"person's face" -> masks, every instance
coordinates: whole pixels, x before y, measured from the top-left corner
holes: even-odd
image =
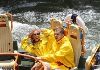
[[[60,31],[55,31],[54,33],[56,41],[58,41],[62,39],[62,33],[61,35]]]
[[[32,40],[33,38],[35,42],[36,40],[36,42],[40,40],[40,32],[38,31],[34,31],[34,33],[32,35]]]

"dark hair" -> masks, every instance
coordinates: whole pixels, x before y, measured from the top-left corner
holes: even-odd
[[[75,14],[72,14],[71,18],[73,23],[76,23],[76,17],[79,15]]]

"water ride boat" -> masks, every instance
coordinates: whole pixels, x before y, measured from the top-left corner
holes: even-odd
[[[12,35],[11,31],[13,27],[13,24],[12,15],[8,13],[4,14],[0,14],[0,70],[31,70],[32,66],[34,66],[34,65],[36,61],[42,64],[43,68],[40,70],[51,70],[47,68],[45,63],[44,62],[39,60],[35,57],[31,55],[26,54],[26,52],[19,52],[17,46],[13,44],[15,43],[12,39]],[[74,52],[75,56],[75,62],[76,68],[73,68],[73,70],[77,70],[75,69],[79,70],[78,66],[80,57],[81,55],[81,50],[80,46],[82,46],[81,43],[79,29],[76,27],[72,25],[68,30],[68,36],[70,40],[73,47]],[[95,68],[99,68],[100,66],[100,62],[97,61],[96,56],[98,52],[100,55],[99,51],[100,53],[100,44],[96,46],[95,46],[93,50],[92,51],[91,55],[86,59],[86,63],[85,61],[81,61],[81,63],[84,63],[82,64],[86,66],[84,68],[80,68],[80,70],[82,69],[83,70],[83,69],[86,70],[93,70]],[[39,70],[41,69],[36,69]],[[100,59],[100,56],[99,57]]]

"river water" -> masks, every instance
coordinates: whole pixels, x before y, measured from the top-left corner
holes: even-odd
[[[98,12],[91,7],[93,6],[86,6],[84,10],[80,9],[80,10],[71,9],[69,8],[61,10],[63,11],[57,12],[36,12],[32,10],[31,11],[29,10],[20,12],[16,12],[14,13],[13,11],[14,20],[13,25],[14,25],[12,33],[13,33],[13,40],[17,40],[19,46],[20,46],[20,42],[22,38],[28,34],[32,29],[39,28],[47,28],[51,25],[49,25],[50,17],[52,16],[56,18],[61,19],[64,23],[64,20],[66,16],[67,15],[73,13],[75,13],[79,15],[83,19],[86,24],[86,25],[88,28],[88,33],[86,35],[86,43],[85,43],[87,50],[91,50],[96,44],[100,43],[100,34],[99,36],[100,32],[100,12]],[[8,7],[0,7],[0,13],[8,12],[6,11],[8,10],[4,10]]]

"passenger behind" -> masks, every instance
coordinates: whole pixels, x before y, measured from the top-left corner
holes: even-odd
[[[85,43],[85,34],[87,33],[88,29],[85,25],[84,21],[81,19],[81,17],[76,14],[70,14],[66,17],[65,21],[67,22],[68,28],[70,28],[70,24],[72,26],[78,27],[80,32],[80,37],[82,48],[82,54],[84,57],[85,52],[86,54]],[[68,30],[68,29],[67,28],[67,30]]]
[[[64,29],[62,28],[55,28],[54,31],[54,35],[56,40],[52,43],[52,50],[50,51],[49,52],[47,55],[38,57],[37,58],[46,62],[50,63],[51,69],[53,70],[57,70],[55,69],[60,70],[68,70],[74,67],[75,66],[74,61],[74,56],[73,49],[69,40],[65,35],[64,37]]]
[[[81,17],[76,14],[70,14],[68,15],[67,15],[65,20],[68,26],[69,26],[69,22],[71,26],[71,23],[73,25],[77,25],[79,27],[80,31],[80,38],[82,41],[82,38],[86,38],[85,37],[85,33],[87,33],[88,29],[85,25],[84,21],[81,19]],[[82,44],[83,46],[84,44],[85,41],[84,40],[86,39],[83,39]],[[85,53],[85,48],[83,48],[84,50]],[[83,41],[84,41],[84,42],[83,42]]]
[[[84,46],[85,42],[85,34],[87,31],[88,30],[86,26],[85,25],[85,24],[81,18],[76,14],[69,14],[66,18],[65,20],[67,24],[67,28],[65,30],[65,36],[67,34],[68,35],[74,50],[75,58],[75,65],[78,66],[80,56],[84,57],[84,56],[86,52],[85,45]]]

